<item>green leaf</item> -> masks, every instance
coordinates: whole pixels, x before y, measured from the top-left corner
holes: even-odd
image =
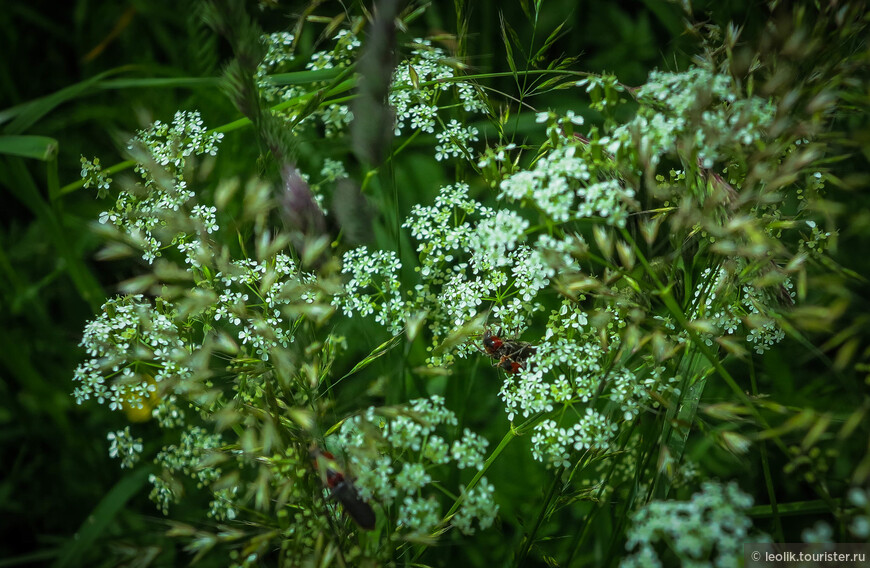
[[[143,78],[125,78],[104,80],[98,83],[97,87],[102,90],[157,88],[218,88],[220,85],[220,78],[216,77],[169,77],[165,78],[149,77]]]
[[[58,149],[58,143],[56,139],[43,136],[17,135],[12,135],[4,136],[0,135],[0,154],[36,159],[43,161],[47,161],[52,159],[57,155]]]
[[[340,76],[342,68],[333,68],[331,69],[325,69],[275,74],[267,77],[267,81],[271,84],[276,85],[283,85],[306,84],[323,81],[328,81]]]
[[[566,22],[563,22],[552,31],[545,41],[541,48],[534,55],[533,61],[537,61],[541,58],[545,56],[547,50],[559,39],[568,33],[568,30],[563,31]]]
[[[517,68],[513,56],[513,51],[511,45],[511,40],[508,36],[509,25],[505,20],[503,14],[500,14],[500,19],[503,42],[505,46],[507,62],[513,74],[517,75]]]
[[[79,255],[71,249],[69,238],[55,210],[45,201],[31,175],[19,158],[4,158],[4,167],[0,167],[0,181],[17,199],[31,210],[46,232],[65,268],[81,296],[90,306],[95,314],[105,298],[105,294],[97,280]]]
[[[92,549],[96,541],[132,497],[139,492],[149,476],[154,470],[154,466],[146,466],[132,472],[118,482],[100,502],[90,515],[84,521],[74,537],[70,538],[60,552],[58,560],[53,564],[53,568],[63,568],[69,566],[80,566],[83,553]]]
[[[352,375],[366,367],[385,354],[397,345],[404,334],[401,333],[394,336],[374,349],[371,353],[358,363],[351,370],[335,383],[336,384],[342,380]]]
[[[75,84],[48,95],[21,105],[0,111],[0,124],[12,120],[3,131],[7,134],[21,134],[46,115],[65,102],[78,97],[94,88],[100,80],[115,73],[122,71],[124,67],[104,72],[84,81]]]

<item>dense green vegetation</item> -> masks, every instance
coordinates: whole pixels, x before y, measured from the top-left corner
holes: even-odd
[[[0,242],[1,389],[3,535],[0,566],[228,566],[560,566],[741,565],[744,542],[866,542],[870,537],[870,332],[867,305],[870,161],[869,15],[864,3],[738,4],[483,2],[261,3],[72,3],[60,12],[18,2],[0,12],[0,183],[7,197]]]

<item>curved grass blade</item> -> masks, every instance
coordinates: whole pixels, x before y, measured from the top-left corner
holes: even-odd
[[[373,363],[378,358],[384,355],[398,344],[404,334],[401,333],[394,336],[374,349],[371,353],[353,367],[351,370],[332,385],[335,386],[346,378],[354,374]]]
[[[86,518],[76,535],[69,539],[60,552],[58,560],[53,564],[53,568],[63,568],[69,566],[80,566],[82,554],[93,547],[94,543],[133,496],[140,491],[148,477],[154,470],[154,466],[147,466],[134,471],[119,481],[100,502],[90,515]]]
[[[57,155],[58,149],[58,142],[56,139],[44,136],[20,135],[0,135],[0,154],[35,159],[43,161],[48,161]]]

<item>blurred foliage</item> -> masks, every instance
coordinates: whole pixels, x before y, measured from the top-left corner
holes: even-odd
[[[271,126],[238,103],[245,94],[240,84],[228,97],[219,76],[239,51],[206,24],[199,2],[137,1],[119,4],[14,2],[0,12],[0,136],[32,136],[0,145],[0,184],[7,198],[0,235],[0,337],[5,350],[0,369],[2,545],[0,565],[114,566],[187,565],[194,555],[177,536],[206,538],[196,496],[177,506],[169,523],[146,497],[150,465],[128,472],[108,457],[106,433],[127,427],[133,415],[95,411],[96,405],[77,406],[71,396],[73,370],[82,359],[81,330],[123,281],[143,274],[141,261],[100,262],[95,255],[104,240],[90,225],[108,205],[74,184],[80,179],[81,156],[100,156],[105,167],[129,159],[122,150],[133,132],[157,120],[169,121],[177,110],[199,110],[208,126],[226,125],[246,115],[257,127],[228,130],[210,174],[196,190],[213,196],[219,181],[258,175],[277,184],[288,155],[312,170],[326,158],[351,153],[351,137],[280,150]],[[866,487],[870,478],[870,450],[867,446],[870,372],[870,319],[867,315],[870,209],[867,194],[870,146],[867,43],[842,24],[849,8],[818,1],[827,17],[813,21],[812,1],[803,16],[782,5],[772,12],[758,2],[694,3],[696,26],[687,25],[680,5],[659,0],[636,4],[544,2],[537,24],[530,23],[531,2],[468,2],[458,15],[452,3],[434,3],[397,33],[401,41],[426,36],[453,51],[468,73],[505,74],[485,81],[491,97],[518,97],[538,110],[577,111],[604,121],[574,89],[525,93],[505,57],[505,34],[521,69],[530,43],[538,49],[552,30],[563,29],[535,63],[543,68],[561,58],[574,69],[614,74],[625,85],[641,85],[651,69],[684,70],[716,24],[727,33],[730,21],[743,28],[739,42],[711,58],[729,62],[734,77],[755,77],[745,89],[777,98],[801,113],[834,93],[845,96],[819,131],[806,133],[826,145],[828,191],[818,213],[839,229],[827,260],[796,286],[799,298],[812,298],[813,309],[795,309],[788,339],[759,358],[749,357],[751,375],[739,383],[763,407],[768,395],[774,400],[765,411],[790,440],[786,455],[766,444],[745,457],[712,442],[724,439],[739,447],[748,433],[739,431],[747,418],[726,384],[709,381],[698,406],[704,434],[689,438],[685,455],[704,467],[705,476],[736,480],[757,498],[750,515],[758,528],[793,543],[810,524],[846,507],[842,486],[824,488],[832,497],[819,504],[817,470]],[[506,447],[488,473],[498,489],[500,525],[475,537],[474,546],[453,533],[422,556],[427,564],[482,566],[510,561],[525,546],[526,565],[583,565],[618,556],[624,511],[603,515],[595,502],[530,459],[527,435]],[[505,430],[496,374],[486,361],[466,367],[460,379],[435,376],[428,387],[408,371],[406,361],[422,362],[426,355],[421,341],[406,344],[404,353],[365,359],[390,336],[369,321],[352,321],[341,332],[359,339],[333,363],[336,378],[351,372],[359,361],[370,363],[370,381],[345,381],[328,412],[336,419],[360,408],[359,399],[394,405],[442,388],[462,424],[497,434]],[[415,264],[413,248],[398,226],[416,204],[433,202],[439,187],[453,182],[453,168],[430,158],[435,136],[420,135],[390,164],[369,170],[377,155],[360,157],[352,174],[369,181],[374,249],[399,249],[407,275]],[[267,33],[301,26],[297,52],[308,55],[321,48],[320,28],[343,9],[342,4],[263,2],[245,9]],[[511,127],[519,142],[542,143],[532,114],[512,106]],[[144,424],[145,455],[153,455],[165,441],[155,424]],[[594,521],[612,540],[585,540]],[[226,566],[226,558],[217,554],[200,559],[199,565]],[[539,516],[548,520],[531,544],[527,538]],[[783,504],[777,511],[767,501],[770,484]],[[496,139],[494,127],[480,122],[482,139]],[[725,361],[729,371],[747,368],[737,356]],[[676,488],[673,495],[688,499],[690,491]],[[635,105],[629,101],[620,112],[630,115]],[[334,553],[323,541],[314,549]],[[482,201],[495,201],[475,188]]]

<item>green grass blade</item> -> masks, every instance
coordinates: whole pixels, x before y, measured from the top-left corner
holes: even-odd
[[[326,69],[284,73],[275,74],[267,77],[267,81],[271,84],[276,85],[284,85],[305,84],[322,81],[328,81],[334,79],[342,73],[342,68],[333,68],[331,69]]]
[[[361,361],[355,365],[352,369],[332,385],[333,387],[346,378],[352,375],[373,363],[378,358],[384,355],[398,344],[404,334],[402,333],[394,336],[374,349],[374,350]]]
[[[59,257],[65,263],[65,268],[81,296],[96,314],[106,295],[97,280],[80,257],[70,248],[69,236],[64,229],[54,209],[41,196],[37,185],[19,158],[5,158],[5,168],[0,168],[0,182],[20,201],[31,210],[45,230]]]
[[[157,78],[153,77],[135,78],[105,79],[113,75],[134,70],[134,65],[112,69],[43,97],[0,111],[0,125],[11,121],[2,132],[9,134],[20,134],[64,103],[99,90],[158,88],[217,88],[220,84],[220,79],[216,77],[179,77]]]
[[[63,103],[78,97],[92,89],[104,78],[122,71],[126,68],[117,68],[97,75],[51,94],[29,102],[0,112],[0,124],[12,120],[3,131],[7,134],[20,134],[25,131],[38,121]]]
[[[58,149],[58,143],[56,139],[43,136],[17,135],[0,135],[0,154],[4,154],[12,156],[36,159],[43,161],[47,161],[52,159],[57,155]]]
[[[91,549],[96,541],[132,497],[139,492],[154,469],[151,465],[134,471],[120,480],[100,502],[90,515],[86,518],[81,527],[73,537],[69,539],[60,552],[58,560],[53,564],[53,568],[64,568],[68,566],[80,566],[83,553]]]
[[[33,565],[42,562],[44,562],[57,557],[60,552],[56,549],[49,550],[43,550],[0,560],[0,568],[5,568],[15,566]]]
[[[104,80],[98,83],[97,88],[104,90],[155,88],[218,88],[220,85],[220,78],[216,77],[177,77],[163,78],[147,77],[145,78],[125,78]]]

